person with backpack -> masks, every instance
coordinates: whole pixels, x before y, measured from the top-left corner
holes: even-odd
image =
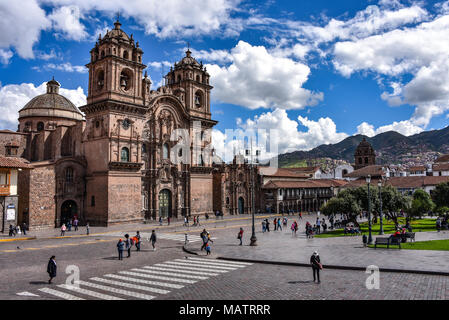
[[[323,268],[321,263],[319,255],[317,251],[314,251],[313,255],[311,256],[310,261],[312,267],[313,273],[314,283],[317,279],[318,281],[316,282],[320,283],[320,278],[319,273],[322,268]]]
[[[129,237],[129,234],[125,234],[125,248],[127,249],[128,253],[127,259],[128,258],[131,256],[131,251],[132,243]]]
[[[156,250],[155,246],[156,240],[157,242],[155,230],[152,230],[152,233],[149,240],[150,240],[152,244],[153,250],[154,251]]]
[[[123,256],[124,244],[122,240],[123,239],[119,239],[119,242],[117,244],[118,253],[119,255],[118,260],[123,260]]]
[[[240,230],[238,234],[237,239],[241,240],[240,241],[240,244],[238,245],[242,245],[243,231],[244,233],[243,228],[240,228]]]
[[[57,266],[55,261],[55,257],[53,254],[49,260],[47,267],[47,273],[48,273],[50,278],[48,282],[50,285],[52,281],[52,279],[56,277],[57,270]]]
[[[140,251],[141,242],[140,240],[141,238],[139,230],[138,232],[137,230],[136,235],[134,238],[135,239],[136,251]]]

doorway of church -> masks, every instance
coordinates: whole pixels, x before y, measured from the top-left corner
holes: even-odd
[[[172,209],[171,205],[172,201],[171,196],[171,191],[167,189],[164,189],[160,191],[159,196],[159,216],[163,218],[164,219],[170,216],[171,218],[171,213]]]
[[[243,197],[239,197],[238,202],[238,210],[239,214],[244,214],[244,201]]]
[[[71,220],[75,215],[78,215],[78,210],[76,202],[72,200],[66,200],[62,205],[61,210],[61,214],[60,225],[64,224],[63,223],[67,224],[67,222]]]

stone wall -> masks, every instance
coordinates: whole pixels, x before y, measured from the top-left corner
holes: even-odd
[[[191,215],[198,215],[196,214],[204,215],[205,213],[212,214],[213,212],[213,179],[212,174],[195,174],[191,173]]]
[[[22,157],[26,148],[26,141],[27,136],[23,134],[17,133],[11,131],[5,130],[0,130],[0,155],[2,156],[6,156],[6,145],[8,144],[12,144],[17,145],[19,146],[17,155],[18,157]]]
[[[114,174],[109,176],[108,181],[108,188],[109,192],[108,199],[108,224],[128,222],[142,222],[144,218],[142,212],[141,183],[141,178],[140,173],[128,175],[124,173]]]

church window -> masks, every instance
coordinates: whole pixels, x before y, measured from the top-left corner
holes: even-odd
[[[202,97],[200,92],[197,92],[195,95],[195,106],[199,108],[202,106]]]
[[[37,131],[43,131],[44,129],[44,123],[43,122],[39,122],[37,125]]]
[[[120,79],[120,86],[122,90],[127,91],[132,87],[132,73],[128,70],[124,70],[121,72]]]
[[[103,49],[101,52],[101,57],[102,59],[105,55],[105,51]]]
[[[142,145],[142,150],[141,148],[142,152],[142,153],[146,153],[147,151],[146,145],[144,142]]]
[[[73,169],[72,167],[68,167],[67,169],[66,167],[65,174],[65,182],[70,183],[74,182],[73,181]]]
[[[128,59],[128,55],[129,57],[128,52],[128,51],[125,50],[123,54],[123,58],[126,59]]]
[[[177,82],[181,82],[182,78],[181,75],[178,75],[177,80]]]
[[[121,153],[121,162],[129,162],[129,149],[127,147],[123,147],[125,148],[122,148]]]
[[[359,158],[359,164],[362,164],[363,162],[362,158]]]
[[[101,70],[98,72],[97,79],[97,86],[98,90],[101,90],[103,88],[104,84],[104,72],[105,71]]]
[[[164,143],[163,146],[163,159],[168,159],[169,149],[169,147],[167,143]]]
[[[228,196],[227,198],[226,196],[226,204],[228,205],[230,201]]]
[[[182,157],[182,148],[180,148],[178,152],[178,157]]]
[[[196,77],[196,81],[199,82],[200,82],[200,77],[198,74]]]

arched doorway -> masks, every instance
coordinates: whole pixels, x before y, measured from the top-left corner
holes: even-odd
[[[239,214],[244,214],[244,201],[243,197],[239,197],[238,202],[238,210]]]
[[[60,224],[62,225],[63,223],[67,224],[67,222],[71,220],[75,215],[78,215],[78,207],[75,201],[71,200],[67,200],[62,204],[61,209],[61,215]]]
[[[163,218],[171,217],[171,213],[172,209],[171,205],[172,201],[171,195],[171,191],[167,189],[164,189],[160,191],[159,196],[159,216]]]

